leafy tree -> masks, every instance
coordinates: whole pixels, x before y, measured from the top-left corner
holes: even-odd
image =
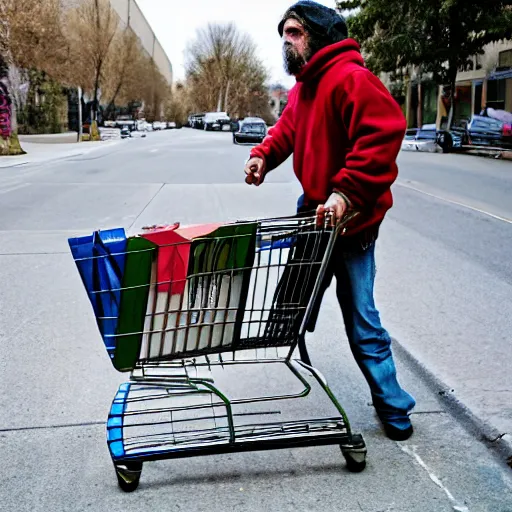
[[[367,57],[368,66],[375,72],[394,72],[398,69],[412,65],[421,66],[422,72],[431,72],[436,83],[449,86],[451,107],[449,121],[450,125],[453,117],[453,99],[457,74],[460,69],[467,69],[472,61],[472,56],[482,53],[483,47],[491,42],[512,37],[512,0],[342,0],[336,2],[338,9],[350,11],[348,20],[350,33],[360,42]]]

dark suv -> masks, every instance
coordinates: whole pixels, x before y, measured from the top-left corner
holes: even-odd
[[[259,118],[247,118],[239,122],[238,130],[233,133],[233,144],[246,143],[261,143],[267,134],[267,127],[265,122]]]
[[[487,146],[498,147],[506,149],[512,149],[512,125],[490,117],[474,115],[467,127],[467,133],[468,141],[471,145],[478,146]]]

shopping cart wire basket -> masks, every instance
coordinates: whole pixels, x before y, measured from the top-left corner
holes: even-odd
[[[131,372],[129,383],[121,385],[114,399],[107,422],[107,440],[120,487],[126,491],[136,490],[144,461],[233,452],[332,444],[339,444],[350,471],[362,471],[366,463],[366,447],[361,435],[352,433],[347,416],[322,375],[309,362],[304,340],[308,319],[315,305],[336,238],[350,219],[346,218],[334,228],[318,227],[314,216],[301,216],[219,225],[206,225],[181,228],[179,224],[145,229],[139,236],[127,237],[123,229],[96,232],[89,236],[69,240],[71,250],[92,306],[105,347],[117,371]],[[320,418],[296,419],[297,409],[289,419],[283,411],[293,403],[311,396],[316,391],[329,401],[334,414]],[[269,375],[279,366],[293,381],[292,390],[280,393],[246,392],[260,388],[259,381],[274,381]],[[293,358],[298,346],[302,357]],[[285,409],[268,409],[277,404]],[[227,390],[234,382],[236,391]]]

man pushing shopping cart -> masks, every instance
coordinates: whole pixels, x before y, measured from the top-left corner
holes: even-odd
[[[333,10],[312,1],[300,0],[286,12],[278,27],[282,40],[286,72],[296,77],[297,83],[290,93],[287,107],[262,144],[253,149],[245,166],[246,182],[258,186],[262,184],[267,173],[279,166],[293,153],[294,170],[305,192],[299,201],[299,212],[316,209],[319,224],[323,223],[326,214],[331,214],[334,221],[341,220],[348,211],[354,210],[360,213],[346,228],[337,241],[323,284],[324,292],[336,275],[338,300],[343,314],[346,331],[353,354],[369,385],[377,413],[389,438],[400,441],[408,439],[414,433],[409,414],[416,402],[398,383],[391,348],[391,338],[382,325],[374,301],[375,247],[380,225],[393,202],[391,187],[398,174],[396,161],[406,127],[404,118],[398,105],[381,82],[366,68],[357,43],[349,37],[344,19]],[[322,294],[308,327],[313,330]]]
[[[309,363],[304,341],[306,330],[313,330],[322,296],[335,274],[337,281],[337,293],[352,351],[370,386],[376,409],[390,439],[406,440],[413,431],[408,415],[415,402],[398,384],[388,333],[383,329],[374,303],[375,247],[379,226],[392,203],[390,188],[397,175],[396,159],[405,125],[399,109],[380,82],[365,69],[356,42],[346,38],[345,21],[332,10],[304,0],[288,10],[278,28],[284,39],[286,67],[298,80],[282,117],[261,145],[254,149],[245,169],[248,184],[260,185],[267,174],[294,152],[295,170],[305,192],[298,209],[303,215],[220,224],[185,226],[177,224],[150,228],[128,237],[123,229],[102,230],[68,241],[91,304],[105,348],[116,371],[130,372],[130,381],[119,386],[107,419],[107,443],[120,488],[130,493],[138,487],[144,463],[157,460],[308,446],[338,445],[350,471],[361,472],[366,466],[367,447],[361,434],[354,432],[345,411],[321,373]],[[329,403],[316,410],[319,396]],[[301,359],[294,357],[299,346]],[[268,372],[280,372],[267,379]]]

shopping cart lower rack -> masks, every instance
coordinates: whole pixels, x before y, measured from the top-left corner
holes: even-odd
[[[363,471],[366,463],[366,447],[361,435],[352,433],[347,416],[321,374],[309,364],[304,339],[308,319],[314,307],[336,238],[348,219],[335,228],[317,227],[315,217],[291,217],[221,225],[152,227],[135,237],[126,237],[123,230],[99,231],[90,236],[70,240],[70,246],[96,316],[98,326],[112,363],[117,370],[131,373],[130,382],[120,386],[112,404],[107,425],[107,439],[120,487],[126,491],[136,490],[144,461],[236,452],[320,445],[339,445],[351,472]],[[333,413],[327,417],[299,419],[307,400],[327,401]],[[263,389],[277,384],[282,392]],[[292,357],[298,347],[301,354],[300,360]]]

